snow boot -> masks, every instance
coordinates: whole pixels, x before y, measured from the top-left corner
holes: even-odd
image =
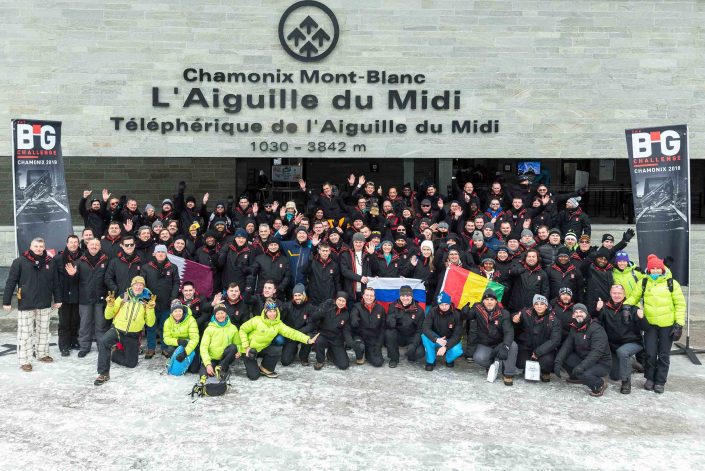
[[[96,386],[99,386],[105,383],[110,379],[109,375],[99,375],[94,382],[95,387]]]
[[[145,354],[145,359],[151,359],[153,358],[155,354],[155,350],[149,348]]]
[[[505,386],[513,386],[513,377],[511,376],[507,376],[503,375],[503,382]]]
[[[644,389],[648,391],[650,391],[654,390],[654,382],[651,380],[649,380],[647,379],[644,385]]]
[[[630,394],[631,390],[631,380],[630,377],[627,381],[622,381],[620,389],[620,393],[625,394]]]
[[[653,388],[653,390],[655,393],[662,394],[665,392],[665,385],[661,384],[655,384]]]

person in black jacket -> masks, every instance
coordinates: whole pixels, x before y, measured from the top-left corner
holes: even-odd
[[[101,240],[101,249],[109,259],[115,258],[120,250],[121,230],[120,222],[114,221],[108,225],[108,232]]]
[[[220,305],[224,306],[230,319],[230,322],[238,328],[252,317],[252,313],[261,312],[264,308],[264,302],[269,296],[260,299],[258,304],[254,307],[245,300],[241,293],[241,289],[237,283],[231,282],[224,292],[220,292],[215,294],[211,303],[212,307]],[[272,299],[276,299],[276,291],[274,291],[274,296],[271,296]],[[204,328],[208,326],[209,318],[205,323]]]
[[[255,286],[255,293],[261,293],[265,281],[270,280],[274,281],[278,288],[279,299],[284,299],[291,282],[291,274],[287,257],[280,250],[280,245],[277,239],[273,238],[268,241],[266,252],[259,255],[255,258],[251,266],[249,280],[246,286],[251,287]]]
[[[461,341],[462,331],[462,323],[459,311],[452,306],[451,296],[445,292],[440,292],[436,299],[437,305],[431,308],[424,320],[421,338],[425,350],[426,362],[426,371],[433,371],[438,356],[445,357],[446,367],[453,367],[455,360],[463,354]]]
[[[242,228],[238,228],[235,232],[233,240],[221,247],[218,257],[218,265],[222,271],[222,286],[228,286],[233,282],[237,283],[243,290],[246,285],[246,280],[250,270],[250,266],[254,258],[254,254],[250,246],[247,241],[247,232]]]
[[[328,299],[332,299],[336,292],[341,291],[340,280],[340,267],[337,261],[331,257],[331,249],[328,244],[321,242],[317,248],[317,253],[310,258],[304,270],[309,282],[309,292],[311,303],[318,305]]]
[[[510,269],[509,274],[512,280],[512,287],[511,294],[508,305],[510,310],[514,312],[532,304],[534,294],[538,294],[547,298],[550,292],[547,273],[541,268],[539,252],[535,249],[529,249],[525,255],[524,261],[517,264],[514,268]]]
[[[115,297],[121,297],[127,290],[130,287],[131,281],[135,276],[141,275],[141,269],[143,262],[143,258],[136,252],[136,242],[134,236],[128,235],[123,237],[120,243],[121,250],[116,257],[109,261],[105,274],[105,284],[108,291],[112,292]]]
[[[79,288],[79,305],[80,325],[78,338],[80,347],[78,357],[83,358],[90,352],[93,339],[99,340],[109,328],[109,324],[104,316],[106,291],[105,286],[105,273],[109,259],[101,250],[100,240],[94,239],[87,244],[87,252],[82,255],[76,264],[65,265],[67,275],[78,278]]]
[[[222,289],[219,265],[219,255],[221,247],[217,239],[217,235],[214,230],[209,230],[205,233],[204,240],[204,244],[194,253],[194,260],[200,264],[210,267],[212,272],[212,283],[213,289],[216,293]]]
[[[67,237],[66,247],[52,261],[57,279],[61,287],[61,299],[62,305],[59,311],[58,346],[62,357],[70,356],[70,349],[78,349],[78,335],[80,323],[78,289],[78,280],[74,277],[69,276],[66,272],[66,265],[75,265],[82,255],[78,236],[71,235]]]
[[[91,198],[89,205],[87,205],[87,200],[93,191],[89,190],[85,190],[79,203],[79,212],[84,220],[84,227],[92,229],[94,234],[98,237],[102,236],[105,232],[107,215],[105,208],[105,203],[96,198]]]
[[[465,322],[470,324],[466,354],[473,357],[474,362],[485,368],[489,368],[495,360],[501,361],[503,368],[503,383],[510,387],[513,383],[513,377],[516,373],[516,362],[518,351],[518,346],[514,339],[514,330],[509,312],[499,306],[496,294],[492,289],[486,289],[483,294],[481,302],[476,303],[471,307],[465,306],[464,311]]]
[[[607,382],[601,378],[609,373],[611,364],[611,357],[607,335],[601,324],[590,317],[584,304],[577,303],[573,310],[573,322],[571,326],[571,333],[561,347],[555,360],[554,372],[560,379],[562,369],[564,365],[570,376],[568,381],[587,385],[590,389],[590,395],[596,397],[602,396],[607,386]]]
[[[53,358],[49,354],[49,320],[53,297],[54,301],[53,308],[57,309],[61,308],[61,286],[57,279],[56,272],[51,266],[51,259],[45,251],[45,241],[40,238],[34,238],[31,243],[29,250],[13,261],[7,278],[3,296],[3,308],[7,313],[12,310],[11,302],[15,288],[17,288],[18,310],[18,342],[17,353],[21,369],[26,372],[32,371],[32,366],[30,362],[33,353],[40,362],[49,363],[53,362]]]
[[[381,243],[381,251],[373,255],[369,258],[370,262],[370,266],[373,276],[398,278],[399,277],[405,277],[409,275],[413,269],[413,267],[400,258],[398,254],[393,251],[393,241],[386,239]]]
[[[554,367],[556,351],[560,345],[561,339],[561,325],[554,313],[548,310],[548,302],[544,295],[536,294],[533,298],[533,306],[523,309],[513,316],[513,323],[520,324],[521,332],[517,339],[519,350],[517,358],[517,367],[524,369],[527,360],[538,361],[540,365],[542,382],[550,382],[550,374]]]
[[[585,279],[585,290],[584,303],[588,308],[590,313],[595,313],[598,299],[608,299],[611,286],[614,284],[613,271],[613,266],[609,261],[612,255],[610,251],[601,246],[598,250],[589,255],[582,261],[581,270]]]
[[[288,326],[294,329],[302,332],[308,334],[311,326],[309,322],[316,310],[315,306],[309,301],[306,295],[304,284],[297,284],[292,291],[292,297],[291,301],[283,303],[282,312],[282,322]],[[284,339],[284,343],[282,349],[281,362],[284,367],[292,364],[297,353],[302,366],[309,366],[309,355],[311,351],[311,345],[307,344],[303,344],[289,339]]]
[[[421,340],[421,335],[424,317],[424,310],[413,298],[413,291],[410,286],[405,285],[400,288],[400,298],[390,305],[387,317],[387,327],[385,331],[385,337],[390,368],[398,367],[399,357],[399,346],[407,346],[406,354],[408,361],[414,362],[424,357],[424,350]]]
[[[212,317],[212,305],[199,294],[196,290],[192,281],[185,280],[182,285],[179,294],[177,298],[180,304],[191,309],[192,316],[196,319],[200,336],[201,338]]]
[[[557,297],[561,288],[565,287],[569,288],[574,295],[573,297],[575,302],[581,302],[582,298],[582,290],[584,283],[582,272],[575,266],[571,260],[571,252],[567,247],[561,246],[558,250],[555,262],[546,269],[549,282],[549,290],[550,294],[549,299],[553,299]]]
[[[610,299],[606,302],[599,299],[597,305],[597,319],[606,331],[612,358],[610,376],[611,380],[621,380],[620,392],[628,395],[631,391],[632,357],[643,350],[643,345],[641,331],[648,326],[644,323],[643,317],[637,317],[637,307],[624,304],[625,296],[624,288],[620,285],[613,285],[610,290]]]
[[[340,253],[339,258],[343,289],[348,293],[351,301],[356,301],[361,299],[362,294],[370,276],[372,276],[370,259],[374,256],[375,248],[373,243],[366,244],[366,239],[364,235],[358,232],[353,235],[350,249]]]
[[[383,365],[383,359],[381,350],[384,333],[384,327],[386,323],[386,314],[383,307],[379,304],[375,302],[375,292],[373,288],[367,287],[363,293],[362,302],[356,303],[351,312],[351,320],[350,324],[353,332],[353,342],[352,346],[356,356],[356,363],[360,365],[364,364],[366,358],[374,367],[379,367]]]
[[[147,328],[147,351],[145,355],[145,359],[151,359],[155,355],[157,334],[161,335],[163,324],[170,314],[171,303],[178,295],[180,280],[178,270],[167,258],[167,248],[163,245],[155,246],[152,260],[142,268],[142,276],[145,278],[146,286],[156,298],[155,314],[156,318],[155,325]]]
[[[336,294],[335,300],[327,300],[318,308],[311,319],[311,326],[308,330],[312,332],[319,332],[320,335],[314,345],[316,357],[315,371],[323,368],[326,357],[326,350],[330,351],[334,363],[337,368],[344,370],[349,367],[349,359],[344,344],[352,345],[353,342],[350,329],[350,313],[347,307],[348,297],[347,292],[341,291]]]
[[[562,330],[562,342],[566,339],[570,331],[570,325],[572,322],[573,306],[576,304],[573,300],[573,293],[571,289],[567,287],[560,288],[558,297],[550,302],[550,307],[560,321]]]

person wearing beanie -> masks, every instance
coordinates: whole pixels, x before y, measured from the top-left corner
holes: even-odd
[[[604,328],[608,337],[612,360],[610,372],[610,378],[616,381],[621,379],[621,387],[620,392],[628,395],[631,391],[632,357],[642,351],[643,345],[641,331],[648,328],[648,323],[644,321],[643,316],[639,318],[636,307],[624,304],[625,298],[625,290],[623,286],[616,284],[610,288],[610,300],[598,300],[596,318]]]
[[[132,279],[130,287],[123,296],[116,298],[110,293],[106,298],[105,319],[112,320],[112,326],[98,339],[98,354],[97,369],[98,375],[93,384],[97,386],[102,385],[110,379],[110,373],[111,361],[129,368],[135,368],[138,362],[140,343],[140,335],[145,325],[148,329],[155,324],[155,309],[156,301],[155,297],[145,286],[145,279],[141,276],[136,276]]]
[[[600,247],[583,260],[580,266],[580,269],[584,277],[585,293],[581,300],[587,305],[589,313],[596,312],[596,308],[598,299],[608,299],[610,288],[614,284],[613,269],[613,265],[608,262],[612,257],[612,252],[604,247]]]
[[[466,349],[466,357],[472,357],[474,362],[487,369],[497,360],[502,362],[503,383],[507,386],[513,385],[513,377],[516,373],[516,362],[518,351],[518,346],[514,339],[514,330],[509,312],[501,308],[498,302],[496,293],[489,288],[484,291],[481,301],[476,303],[471,308],[469,305],[462,309],[468,333]]]
[[[579,303],[582,299],[582,291],[584,284],[584,279],[581,271],[576,267],[571,258],[571,252],[569,248],[562,246],[557,251],[555,262],[546,269],[549,282],[549,299],[554,299],[558,297],[560,288],[566,287],[570,289],[572,293],[575,293],[574,300]]]
[[[480,231],[476,231],[473,237],[473,246],[470,250],[470,254],[475,265],[480,265],[482,260],[487,257],[494,258],[495,254],[494,250],[490,249],[485,242],[485,238]]]
[[[161,212],[157,214],[157,218],[162,221],[168,220],[175,219],[174,205],[172,200],[168,198],[163,199]]]
[[[164,227],[164,224],[162,220],[158,219],[153,222],[151,227],[154,239],[158,239],[160,233]]]
[[[565,234],[564,241],[565,246],[572,252],[577,246],[578,242],[578,239],[575,233],[571,231],[570,231]]]
[[[283,298],[290,288],[292,281],[290,266],[290,262],[280,249],[280,242],[275,238],[268,240],[266,252],[256,256],[250,268],[247,285],[249,287],[253,286],[253,281],[257,280],[254,292],[258,294],[262,293],[265,281],[273,281],[278,288],[279,300]]]
[[[624,289],[626,297],[629,297],[634,290],[636,286],[644,276],[644,275],[629,258],[628,254],[624,251],[618,251],[615,255],[612,273],[614,285],[615,284],[621,285]]]
[[[205,330],[200,343],[199,350],[201,360],[200,383],[206,383],[207,376],[215,377],[222,381],[226,381],[230,373],[230,366],[234,360],[241,358],[241,339],[237,327],[230,322],[226,308],[222,305],[216,305],[209,324]]]
[[[371,266],[371,258],[375,256],[375,246],[371,243],[366,243],[365,236],[360,233],[355,233],[352,238],[352,245],[349,250],[341,252],[339,256],[342,289],[347,292],[353,302],[360,300],[365,287],[369,279],[372,275]]]
[[[289,269],[291,276],[290,286],[297,284],[307,284],[307,278],[305,270],[314,252],[314,248],[311,241],[306,227],[298,226],[294,231],[294,239],[280,242],[282,252],[286,255],[289,265]],[[276,234],[274,238],[279,237]]]
[[[644,375],[646,379],[644,386],[645,390],[652,390],[658,393],[664,393],[670,364],[670,352],[673,342],[680,339],[685,324],[686,302],[680,284],[674,279],[670,270],[665,266],[664,261],[653,254],[647,256],[647,269],[644,277],[636,286],[626,302],[627,305],[638,306],[643,303],[643,308],[637,309],[637,315],[645,318],[648,324],[644,331],[644,346],[645,356]]]
[[[520,333],[516,339],[519,349],[517,357],[517,367],[524,370],[527,360],[537,361],[540,366],[542,382],[550,382],[550,374],[554,369],[556,352],[561,342],[561,324],[554,312],[550,311],[546,297],[540,294],[534,294],[532,306],[524,308],[512,316],[512,321],[519,325]]]
[[[142,217],[142,221],[145,225],[149,225],[151,227],[154,222],[158,220],[156,209],[154,206],[149,203],[145,205],[144,212]]]
[[[426,240],[420,244],[420,254],[413,256],[408,260],[412,270],[410,277],[424,281],[426,292],[426,300],[427,306],[431,304],[435,295],[438,278],[440,272],[445,272],[444,266],[437,267],[434,256],[434,249],[432,241]]]
[[[547,298],[550,293],[548,277],[544,269],[541,267],[539,251],[536,249],[529,249],[524,256],[524,260],[518,263],[507,275],[511,279],[512,289],[507,304],[510,312],[516,312],[532,304],[533,294],[539,294]]]
[[[190,308],[181,304],[177,298],[171,306],[170,315],[165,322],[163,330],[164,334],[163,343],[166,347],[162,349],[162,353],[166,358],[170,358],[176,351],[178,347],[183,347],[175,357],[176,361],[183,362],[189,357],[192,352],[196,352],[189,365],[188,372],[196,374],[200,368],[200,360],[197,353],[197,346],[200,340],[199,329],[196,319],[193,316]]]
[[[494,252],[499,245],[501,245],[501,242],[495,234],[494,231],[494,225],[490,222],[486,222],[482,229],[482,233],[484,241],[484,245],[490,250]]]
[[[399,299],[390,304],[386,322],[386,329],[384,334],[390,369],[398,366],[400,355],[399,346],[407,346],[406,357],[409,362],[416,362],[425,356],[421,338],[424,316],[424,309],[413,298],[413,291],[410,285],[403,285],[399,291]]]
[[[167,248],[163,245],[155,246],[153,255],[148,263],[142,267],[141,273],[146,282],[146,285],[156,297],[156,305],[155,309],[156,321],[155,326],[148,327],[146,331],[147,343],[147,350],[145,354],[145,359],[149,359],[153,358],[156,348],[157,334],[161,336],[163,325],[170,313],[171,301],[177,298],[180,285],[180,279],[177,267],[170,262],[167,257]],[[163,340],[162,347],[164,347]]]
[[[384,331],[386,320],[386,314],[384,308],[380,304],[376,302],[375,291],[372,287],[367,287],[363,293],[361,302],[355,304],[351,310],[350,317],[350,323],[353,339],[352,347],[356,356],[356,364],[361,365],[368,361],[372,366],[381,367],[384,363],[381,349],[384,336]]]
[[[233,283],[237,283],[242,289],[246,286],[247,280],[254,257],[253,250],[247,240],[247,234],[244,229],[238,228],[235,232],[233,239],[228,243],[222,245],[218,253],[217,264],[221,269],[221,286],[225,287]]]
[[[607,333],[601,324],[596,320],[591,318],[584,304],[576,303],[573,309],[573,319],[569,336],[562,345],[556,357],[553,371],[559,379],[564,366],[568,373],[570,382],[588,385],[590,395],[594,397],[601,397],[609,384],[602,378],[609,373],[612,361]]]
[[[333,299],[327,300],[318,307],[310,321],[309,332],[318,332],[319,336],[314,346],[316,357],[315,370],[321,370],[325,363],[327,352],[331,355],[333,362],[338,369],[344,370],[349,367],[349,359],[345,347],[346,343],[352,347],[353,343],[350,326],[350,311],[348,307],[349,297],[347,291],[339,291]]]
[[[561,231],[555,228],[549,231],[548,240],[537,247],[541,256],[540,263],[544,270],[546,270],[555,263],[558,251],[560,248],[564,247],[561,243]]]
[[[435,366],[437,357],[445,357],[446,367],[454,367],[454,361],[464,353],[461,342],[462,332],[462,322],[460,313],[452,304],[451,296],[443,291],[437,296],[435,305],[431,308],[424,320],[422,329],[421,340],[425,350],[426,366],[426,371],[432,371]]]
[[[273,341],[278,335],[289,340],[309,345],[315,343],[317,336],[310,337],[304,333],[290,327],[281,321],[281,312],[275,300],[268,299],[260,314],[252,318],[243,324],[239,330],[241,349],[244,355],[244,361],[247,377],[251,380],[256,380],[263,375],[269,378],[275,378],[279,376],[275,371],[276,365],[281,356],[281,347],[274,345]],[[262,358],[261,365],[257,363],[257,358]]]
[[[304,284],[297,284],[294,288],[292,292],[291,300],[286,302],[281,305],[280,310],[282,314],[282,321],[289,327],[309,335],[310,321],[316,310],[315,305],[308,299]],[[284,341],[281,354],[281,362],[283,366],[287,366],[293,363],[297,355],[302,366],[308,366],[311,347],[309,344],[303,344],[294,340],[289,339],[282,337]],[[326,299],[329,299],[334,295],[332,294]]]
[[[570,331],[570,325],[572,321],[573,307],[575,304],[573,297],[573,292],[571,288],[563,286],[558,290],[558,297],[550,301],[550,307],[560,321],[562,333],[562,342],[566,339]]]
[[[571,231],[578,236],[585,234],[590,235],[591,233],[591,224],[588,216],[579,205],[580,197],[574,197],[568,199],[566,203],[566,208],[558,213],[557,221],[558,227],[563,235]]]

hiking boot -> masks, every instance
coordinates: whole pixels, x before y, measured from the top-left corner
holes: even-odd
[[[309,362],[308,359],[300,359],[300,362],[302,366],[307,367],[309,366]]]
[[[503,375],[503,382],[505,386],[513,386],[513,377],[511,376],[507,376]]]
[[[625,394],[630,394],[631,390],[631,380],[629,379],[621,382],[620,393]]]
[[[465,360],[469,363],[473,363],[474,361],[472,356],[465,356]]]
[[[38,361],[45,363],[51,363],[54,361],[52,357],[48,355],[38,359],[40,360]]]
[[[661,384],[655,384],[653,388],[653,390],[655,393],[662,394],[665,392],[665,385]]]
[[[603,396],[604,393],[608,386],[608,385],[607,381],[603,380],[602,381],[602,385],[596,390],[591,390],[590,392],[590,396],[595,397],[599,397]]]
[[[32,370],[33,369],[31,364],[29,363],[22,365],[19,367],[25,372],[31,372]]]
[[[110,379],[109,375],[99,375],[94,382],[95,387],[96,386],[99,386],[103,384],[109,380]]]
[[[80,345],[76,342],[75,342],[70,345],[70,350],[80,350]]]
[[[650,391],[654,390],[654,382],[650,380],[647,379],[644,385],[644,389],[648,391]]]
[[[77,358],[82,358],[86,357],[89,352],[84,350],[80,350],[77,355],[79,357]]]
[[[541,373],[540,380],[542,382],[546,383],[550,382],[550,373]]]
[[[581,384],[583,383],[582,380],[575,378],[569,377],[566,379],[566,383],[571,384]]]
[[[425,370],[428,371],[433,371],[434,367],[435,367],[435,363],[427,363],[425,366]]]
[[[316,362],[314,366],[314,370],[321,370],[323,368],[324,364],[322,363]]]
[[[62,357],[66,357],[70,356],[70,349],[66,348],[62,349],[60,351]]]
[[[452,362],[446,362],[446,367],[451,368],[453,368],[455,365],[454,361],[450,361]]]
[[[270,371],[265,368],[260,366],[260,370],[261,374],[269,378],[271,378],[273,379],[278,377],[280,375],[274,371]]]
[[[359,365],[363,365],[365,363],[365,359],[363,358],[359,359],[356,359],[356,364]]]
[[[390,360],[389,363],[389,368],[396,368],[398,365],[398,361]]]
[[[155,354],[155,350],[151,349],[148,349],[145,354],[145,359],[151,359],[153,358]]]
[[[167,351],[165,350],[161,350],[161,354],[166,358],[168,359],[170,357]]]

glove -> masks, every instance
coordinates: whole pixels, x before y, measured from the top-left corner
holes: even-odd
[[[233,195],[228,195],[227,200],[228,204],[231,205],[233,204],[234,200],[234,199]]]
[[[178,191],[176,191],[180,194],[184,193],[184,192],[186,188],[186,184],[184,181],[180,181],[177,187]]]
[[[671,337],[673,341],[677,341],[681,338],[683,330],[683,326],[682,326],[677,323],[675,323],[672,328],[671,335]]]
[[[156,295],[152,295],[146,305],[149,308],[154,309],[156,305]]]
[[[175,357],[178,362],[183,362],[186,358],[187,356],[185,351],[182,351]]]
[[[582,367],[578,366],[577,366],[573,369],[572,374],[572,376],[577,377],[579,377],[583,375],[584,374],[584,370]]]
[[[628,242],[634,237],[635,233],[634,229],[630,228],[625,231],[623,235],[623,240],[627,242]]]
[[[501,344],[497,347],[496,352],[496,359],[502,361],[507,360],[508,356],[510,349],[511,348],[507,345],[505,344]]]
[[[177,342],[178,345],[184,347],[185,349],[188,343],[188,340],[184,339],[179,339]]]
[[[109,306],[113,306],[114,304],[115,299],[114,294],[112,291],[109,291],[105,299],[107,305]]]
[[[554,374],[559,378],[561,378],[562,365],[558,363],[557,362],[554,366]]]

